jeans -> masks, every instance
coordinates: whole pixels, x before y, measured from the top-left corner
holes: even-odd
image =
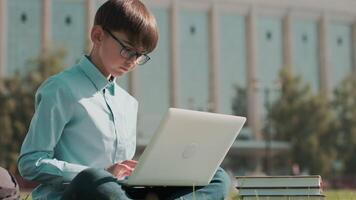
[[[161,199],[174,200],[222,200],[227,196],[231,185],[230,179],[226,172],[221,168],[218,168],[209,185],[192,188],[194,187],[147,187],[139,188],[122,186],[117,183],[115,178],[109,173],[104,170],[92,169],[88,169],[83,171],[76,176],[65,191],[62,200],[69,200],[121,200],[144,199],[148,193],[155,194]]]

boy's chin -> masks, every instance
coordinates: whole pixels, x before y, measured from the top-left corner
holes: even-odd
[[[126,74],[126,72],[125,72],[119,71],[121,72],[117,72],[113,74],[112,75],[112,76],[117,77],[119,77]]]

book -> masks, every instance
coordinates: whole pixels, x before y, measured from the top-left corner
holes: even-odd
[[[280,196],[280,195],[284,196],[289,195],[298,195],[303,196],[308,195],[320,195],[323,193],[322,192],[321,188],[272,188],[274,189],[268,188],[243,188],[239,190],[239,195],[242,196],[250,196],[271,195]]]
[[[324,195],[320,195],[318,196],[248,196],[240,197],[241,200],[325,200],[325,196]]]
[[[236,177],[237,181],[237,189],[246,188],[261,188],[282,187],[286,188],[299,187],[303,188],[308,187],[308,188],[317,187],[321,187],[321,177],[318,175],[311,175],[309,176],[238,176]]]

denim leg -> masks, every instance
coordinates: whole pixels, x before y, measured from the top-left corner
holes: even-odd
[[[86,169],[78,174],[72,181],[65,191],[63,195],[62,200],[76,200],[80,199],[91,200],[129,200],[132,199],[128,197],[125,192],[120,185],[115,182],[116,179],[108,172],[104,170],[92,169]]]
[[[223,200],[228,194],[230,190],[231,185],[231,181],[229,176],[228,175],[223,169],[219,167],[209,185],[202,187],[196,187],[194,193],[192,187],[186,187],[179,189],[178,187],[177,189],[169,199],[180,200]]]
[[[77,175],[65,191],[62,200],[75,200],[79,199],[94,200],[131,200],[130,195],[135,199],[142,199],[149,192],[158,193],[161,199],[180,200],[222,200],[227,196],[230,189],[231,182],[229,177],[225,171],[219,167],[209,185],[202,187],[196,187],[194,193],[192,187],[157,187],[140,189],[128,188],[122,188],[109,173],[104,170],[90,169],[85,170]]]

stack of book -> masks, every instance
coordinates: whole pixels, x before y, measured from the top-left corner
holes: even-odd
[[[326,198],[322,193],[321,180],[320,176],[314,175],[316,176],[240,176],[236,177],[237,181],[237,187],[236,187],[239,191],[239,195],[242,200],[310,200],[323,200]]]

